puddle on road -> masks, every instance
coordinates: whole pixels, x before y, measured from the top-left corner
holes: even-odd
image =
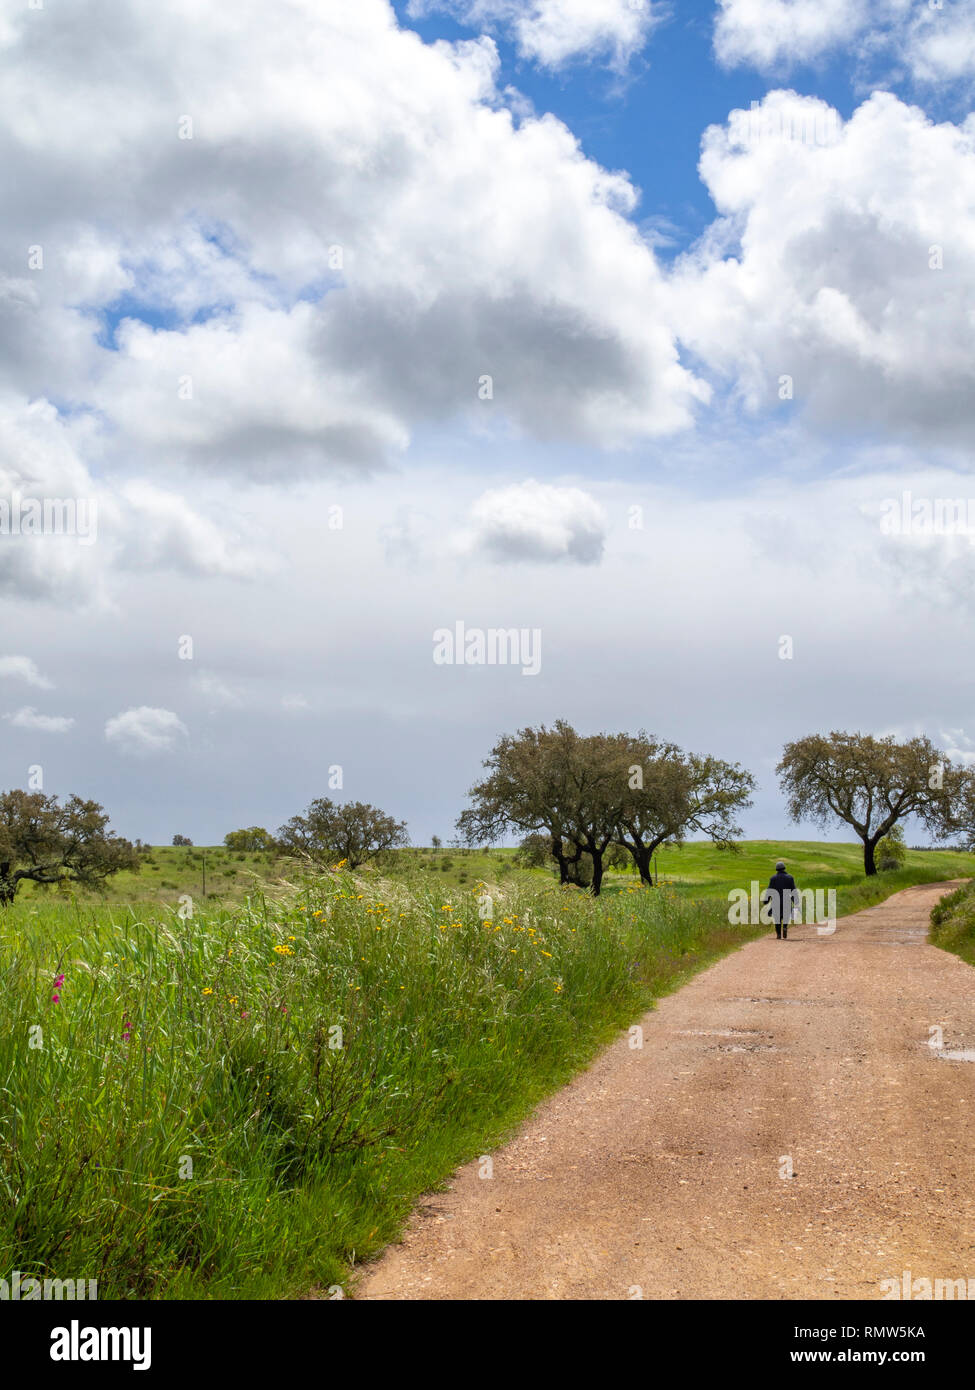
[[[772,1036],[768,1033],[760,1030],[728,1028],[724,1029],[691,1029],[677,1030],[679,1036],[739,1038],[752,1037],[758,1038]]]
[[[855,943],[859,946],[902,946],[915,948],[924,944],[922,941],[910,941],[894,939],[866,939]]]
[[[725,1002],[741,1002],[755,1004],[777,1004],[797,1006],[827,1007],[836,1006],[840,1001],[809,998],[800,999],[777,997],[736,996],[726,998]]]

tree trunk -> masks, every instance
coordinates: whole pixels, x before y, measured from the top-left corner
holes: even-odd
[[[652,871],[652,854],[650,850],[645,848],[630,845],[629,849],[639,872],[642,884],[648,887],[654,887]]]
[[[553,837],[551,850],[552,856],[556,859],[559,869],[560,881],[560,885],[565,886],[569,881],[569,869],[568,862],[562,848],[562,840],[558,837]]]
[[[591,850],[590,852],[593,863],[592,890],[593,896],[599,896],[601,889],[601,885],[603,874],[603,851]]]
[[[8,907],[13,903],[18,885],[17,881],[12,876],[11,871],[12,865],[8,862],[0,863],[0,907]]]
[[[877,872],[875,860],[875,849],[877,840],[864,840],[864,868],[866,876],[875,876]]]

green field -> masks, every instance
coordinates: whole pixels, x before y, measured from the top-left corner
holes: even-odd
[[[742,841],[740,854],[716,850],[710,843],[697,841],[658,854],[658,866],[661,882],[671,884],[678,892],[705,897],[725,897],[729,887],[747,887],[751,881],[768,882],[778,858],[783,859],[800,888],[836,888],[841,899],[852,895],[841,890],[855,888],[855,897],[870,896],[875,884],[864,880],[861,842]],[[906,875],[903,884],[969,876],[975,867],[975,855],[945,850],[908,850],[903,870],[876,875],[877,900],[889,894],[891,879]]]
[[[911,854],[906,868],[863,883],[855,846],[751,844],[737,857],[697,844],[661,857],[659,890],[617,874],[601,899],[512,866],[512,853],[407,852],[387,872],[329,873],[283,882],[284,865],[207,850],[208,898],[202,898],[202,853],[180,849],[154,849],[142,874],[112,883],[107,900],[24,892],[0,920],[0,1274],[98,1280],[99,1297],[234,1298],[296,1297],[313,1288],[354,1291],[354,1266],[395,1238],[418,1195],[441,1183],[457,1165],[496,1146],[542,1097],[572,1077],[608,1040],[695,971],[764,930],[728,924],[727,889],[763,880],[781,852],[803,886],[836,886],[841,914],[877,900],[907,883],[973,874],[975,859],[958,854]],[[180,894],[193,896],[193,917],[177,915]],[[278,880],[258,891],[261,872]]]
[[[17,903],[94,905],[167,904],[175,907],[186,894],[200,907],[237,905],[256,892],[278,892],[305,870],[283,855],[231,852],[222,847],[166,847],[154,847],[142,857],[139,873],[124,871],[109,880],[103,891],[43,888],[28,882],[22,887]],[[724,898],[731,887],[747,888],[752,881],[767,882],[779,857],[784,858],[800,888],[874,888],[865,884],[860,842],[742,841],[739,853],[716,849],[710,841],[690,841],[682,847],[662,849],[655,864],[660,883],[687,897]],[[380,869],[365,864],[360,872],[366,880],[378,877],[429,876],[429,884],[457,891],[483,881],[497,885],[554,883],[554,875],[548,870],[519,868],[515,849],[412,849],[395,851]],[[903,883],[968,876],[975,867],[974,855],[938,850],[907,851]],[[635,872],[607,871],[603,891],[606,897],[640,882]],[[876,887],[880,897],[892,891],[890,873],[878,875]]]

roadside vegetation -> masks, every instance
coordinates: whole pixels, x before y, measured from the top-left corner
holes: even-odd
[[[959,956],[970,965],[975,965],[975,880],[941,899],[932,912],[931,943]]]

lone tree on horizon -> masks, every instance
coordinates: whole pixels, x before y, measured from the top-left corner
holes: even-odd
[[[862,841],[865,875],[876,875],[875,851],[878,844],[901,820],[914,815],[938,838],[944,838],[953,825],[952,807],[961,789],[961,774],[927,737],[916,737],[901,743],[892,736],[880,738],[867,734],[834,731],[827,735],[810,735],[787,744],[777,769],[792,821],[810,820],[824,827],[836,819],[850,826]]]
[[[286,852],[304,855],[317,862],[345,861],[350,869],[354,869],[369,859],[408,844],[406,822],[398,822],[374,806],[359,802],[336,803],[325,797],[312,802],[304,813],[291,818],[278,832],[278,837]]]
[[[56,796],[13,790],[0,794],[0,907],[10,906],[24,880],[52,886],[68,881],[92,888],[122,869],[137,871],[141,865],[133,845],[107,829],[109,817],[98,803],[71,795],[62,805]]]
[[[561,883],[590,888],[595,897],[600,894],[604,868],[630,853],[646,886],[652,886],[650,866],[654,850],[665,841],[679,843],[691,829],[700,831],[722,847],[730,848],[741,829],[734,823],[735,812],[748,806],[754,780],[741,766],[684,752],[675,745],[662,743],[644,733],[581,736],[565,721],[559,720],[552,727],[526,728],[500,738],[483,765],[489,775],[470,789],[471,804],[456,823],[469,844],[491,842],[509,828],[523,832],[522,852],[527,863],[540,863],[549,854],[557,864]]]

